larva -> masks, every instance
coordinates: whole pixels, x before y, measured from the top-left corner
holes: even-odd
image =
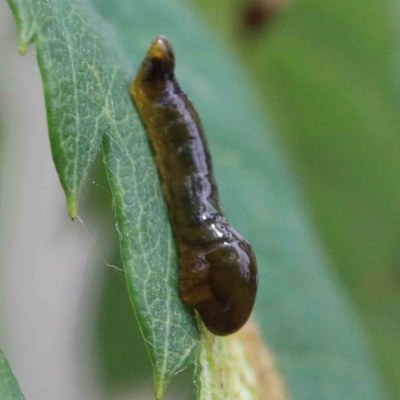
[[[163,192],[168,206],[170,218],[180,255],[180,286],[182,299],[190,306],[196,309],[208,330],[217,335],[228,335],[240,329],[247,320],[252,310],[257,290],[257,270],[255,257],[249,244],[227,221],[221,209],[209,152],[199,117],[188,97],[181,90],[174,76],[175,57],[169,41],[163,36],[158,36],[150,47],[131,87],[131,93],[153,148],[155,160],[162,182]]]

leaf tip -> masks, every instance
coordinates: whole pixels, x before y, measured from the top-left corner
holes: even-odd
[[[157,400],[161,400],[164,395],[164,386],[162,382],[158,382],[155,387],[155,399]]]
[[[67,195],[67,205],[68,213],[71,219],[74,220],[77,216],[77,207],[78,209],[77,199],[75,195]]]
[[[27,54],[26,53],[29,45],[30,44],[23,41],[21,39],[18,45],[18,53],[23,56],[23,55]]]

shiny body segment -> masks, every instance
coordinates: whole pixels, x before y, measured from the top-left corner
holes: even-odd
[[[231,227],[224,216],[220,206],[217,187],[214,179],[210,155],[199,117],[188,97],[181,90],[174,76],[174,55],[170,44],[165,37],[160,36],[153,42],[131,87],[131,92],[153,148],[155,160],[159,173],[180,255],[180,287],[183,300],[190,306],[195,308],[209,330],[218,335],[226,335],[235,332],[247,321],[253,306],[257,289],[257,270],[255,257],[248,242]]]

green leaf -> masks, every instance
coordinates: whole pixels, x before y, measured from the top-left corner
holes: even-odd
[[[190,362],[198,342],[198,332],[192,316],[181,303],[178,293],[177,259],[162,195],[146,137],[130,99],[128,89],[146,49],[155,36],[164,33],[172,40],[177,56],[177,77],[199,110],[211,148],[223,206],[234,226],[252,243],[258,258],[260,274],[260,285],[255,314],[265,336],[275,352],[281,370],[294,397],[301,399],[384,399],[385,395],[374,368],[364,334],[343,292],[331,276],[330,268],[307,220],[301,197],[280,150],[271,136],[272,128],[254,101],[254,88],[250,86],[237,61],[180,1],[93,1],[89,7],[86,3],[69,1],[25,2],[14,0],[14,12],[20,27],[21,49],[35,37],[45,87],[58,84],[46,101],[58,104],[63,93],[72,89],[64,83],[73,82],[70,59],[59,52],[67,38],[84,62],[87,74],[77,74],[85,84],[87,75],[96,77],[93,93],[89,85],[86,89],[95,101],[87,107],[81,101],[82,115],[93,123],[84,126],[91,147],[103,133],[104,157],[114,198],[119,230],[121,234],[121,250],[132,301],[155,367],[156,393],[159,398],[171,376]],[[65,65],[69,65],[65,82],[60,79],[48,83],[49,76],[60,77]],[[76,105],[66,101],[63,110],[76,116]],[[62,29],[68,22],[72,27],[66,31]],[[92,162],[86,157],[84,169]],[[57,119],[48,128],[55,129]],[[53,68],[51,74],[44,68]]]
[[[197,400],[244,399],[253,399],[284,400],[288,398],[282,379],[276,369],[275,364],[270,353],[263,343],[253,319],[251,317],[244,327],[234,334],[226,337],[218,337],[207,331],[204,325],[200,321],[199,325],[202,334],[202,338],[196,362],[196,371],[198,391]]]
[[[37,55],[43,79],[53,157],[66,195],[71,216],[76,215],[76,203],[82,181],[86,175],[100,146],[100,142],[104,139],[104,161],[106,165],[113,194],[121,242],[121,252],[132,303],[153,362],[157,398],[161,398],[169,379],[193,359],[199,336],[193,313],[185,307],[179,297],[178,284],[178,265],[176,251],[162,194],[146,136],[140,123],[128,90],[130,82],[134,75],[127,67],[131,62],[140,63],[143,52],[118,53],[119,41],[109,31],[92,9],[78,1],[17,1],[11,4],[20,27],[20,49],[34,39],[37,46]],[[26,19],[27,29],[22,28]]]
[[[2,351],[0,349],[0,400],[23,400],[25,399],[21,391],[8,363]]]
[[[222,25],[211,1],[200,0],[199,7],[233,45],[256,83],[263,111],[269,114],[273,110],[283,140],[294,159],[307,199],[334,264],[334,277],[325,269],[326,261],[318,255],[318,248],[306,250],[312,233],[305,222],[286,219],[286,229],[293,233],[284,240],[273,237],[263,238],[271,247],[271,257],[264,259],[275,266],[276,277],[270,277],[262,294],[266,304],[276,304],[276,312],[263,320],[259,318],[265,335],[281,362],[282,370],[293,393],[298,399],[323,398],[380,399],[377,364],[370,354],[378,359],[395,398],[400,396],[400,348],[398,344],[400,297],[398,273],[400,176],[398,150],[400,145],[398,109],[399,36],[394,23],[399,14],[395,4],[387,1],[366,0],[361,8],[359,1],[313,0],[297,1],[289,4],[286,12],[259,30],[245,33],[238,28],[242,10],[234,0],[220,0],[219,6],[228,20]],[[373,345],[368,348],[357,319],[361,319]],[[275,212],[273,220],[279,225],[285,218]],[[285,258],[279,248],[285,240],[288,251]],[[337,292],[329,281],[338,282],[342,291]],[[285,314],[291,314],[292,321],[282,325]],[[357,310],[358,314],[348,311],[349,305]],[[258,307],[259,314],[267,312]]]
[[[399,44],[392,22],[399,14],[394,5],[387,1],[367,0],[360,9],[358,1],[308,1],[296,3],[277,23],[268,41],[262,34],[256,39],[252,36],[241,49],[261,90],[270,93],[271,99],[264,109],[274,109],[287,145],[303,178],[318,225],[330,252],[343,290],[350,294],[374,347],[374,352],[396,399],[400,397],[400,349],[398,345],[400,302],[400,287],[398,277],[399,231],[400,166],[398,151],[400,144],[400,126],[398,96],[398,75],[393,69],[399,70],[397,55]],[[343,383],[343,390],[354,388],[354,380],[348,382],[349,370],[360,371],[358,364],[363,362],[350,343],[339,353],[332,342],[331,353],[347,362],[339,372]],[[368,389],[370,382],[360,374],[358,387]],[[359,398],[381,398],[357,389]],[[326,326],[325,336],[334,334],[330,326]],[[309,339],[318,342],[313,334]]]
[[[107,60],[101,37],[94,31],[90,29],[91,22],[86,15],[83,7],[68,1],[49,2],[16,0],[10,2],[19,27],[20,40],[19,49],[24,54],[29,43],[35,40],[37,51],[37,56],[43,79],[50,139],[53,157],[60,180],[66,195],[69,214],[73,219],[77,214],[77,205],[80,188],[97,153],[103,136],[101,124],[109,109],[107,102],[107,91],[110,87],[111,71],[112,66]]]

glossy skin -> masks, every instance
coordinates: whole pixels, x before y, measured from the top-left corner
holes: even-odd
[[[132,95],[153,147],[155,159],[162,182],[164,195],[167,202],[171,221],[179,249],[181,266],[180,279],[181,295],[186,303],[197,310],[207,328],[216,335],[228,335],[240,329],[247,320],[253,307],[257,289],[257,270],[255,257],[248,242],[229,225],[221,210],[209,152],[199,117],[192,104],[180,88],[174,77],[174,55],[170,44],[165,37],[160,36],[153,42],[131,87]]]

